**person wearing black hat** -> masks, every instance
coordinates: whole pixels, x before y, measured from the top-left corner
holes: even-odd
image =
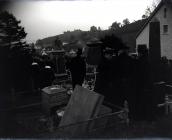
[[[74,91],[75,86],[78,85],[82,86],[82,84],[84,80],[86,73],[86,64],[84,58],[81,57],[82,53],[82,49],[79,48],[77,52],[77,56],[72,59],[69,65],[69,68],[71,73],[72,79],[72,83],[73,89]]]

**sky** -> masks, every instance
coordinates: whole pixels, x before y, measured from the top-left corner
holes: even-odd
[[[25,27],[25,31],[28,33],[26,39],[28,43],[34,42],[38,39],[41,39],[47,37],[56,35],[61,34],[65,31],[71,31],[76,29],[80,29],[85,31],[90,29],[93,25],[102,29],[107,29],[114,21],[122,22],[124,18],[128,18],[130,22],[141,19],[141,18],[145,11],[146,7],[152,5],[153,0],[67,0],[69,1],[63,0],[57,0],[55,1],[51,0],[47,1],[35,0],[17,0],[19,1],[14,1],[9,4],[6,8],[9,12],[13,13],[16,18],[21,21],[21,26]]]

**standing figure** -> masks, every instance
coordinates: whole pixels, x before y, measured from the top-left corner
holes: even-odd
[[[72,82],[73,90],[77,84],[82,86],[82,84],[84,80],[86,73],[86,64],[84,58],[81,57],[82,53],[82,49],[78,49],[77,54],[77,56],[73,58],[72,59],[69,65],[69,67],[71,74],[72,78]]]
[[[113,90],[114,92],[113,87],[114,87],[112,83],[112,78],[113,74],[111,73],[112,71],[111,72],[112,66],[112,53],[107,51],[104,51],[102,54],[102,56],[100,64],[99,64],[97,69],[98,71],[98,73],[95,84],[94,91],[98,93],[103,95],[105,98],[105,102],[111,102],[112,104],[113,96],[112,98],[113,94]]]

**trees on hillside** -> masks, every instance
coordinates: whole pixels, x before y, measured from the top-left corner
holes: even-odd
[[[42,43],[41,39],[38,39],[35,44],[37,46],[39,46],[43,48],[43,41]]]
[[[115,31],[115,30],[119,29],[124,26],[130,24],[130,22],[128,18],[125,18],[122,23],[116,21],[112,23],[112,24],[109,28],[109,30]]]
[[[126,24],[130,24],[130,22],[128,18],[127,18],[123,20],[123,26],[128,25]]]
[[[98,31],[97,28],[98,27],[92,26],[90,28],[90,32],[97,32]]]
[[[55,48],[53,49],[58,49],[56,50],[61,49],[62,49],[62,42],[58,36],[57,36],[54,42],[54,44]]]
[[[120,38],[119,38],[112,34],[113,35],[107,35],[103,38],[100,40],[104,43],[103,44],[104,49],[109,48],[113,50],[116,55],[118,55],[119,51],[122,50],[127,49],[127,45],[126,47],[125,45]]]
[[[101,27],[98,27],[98,31],[101,31]]]
[[[116,21],[115,22],[114,21],[110,27],[110,29],[115,30],[120,28],[121,27],[121,23]]]

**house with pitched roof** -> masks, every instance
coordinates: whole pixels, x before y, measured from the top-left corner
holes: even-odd
[[[159,45],[158,44],[157,47],[159,46],[159,50],[160,57],[165,57],[168,59],[172,59],[172,0],[162,0],[156,8],[152,13],[145,24],[142,26],[136,37],[136,50],[137,50],[139,46],[146,46],[149,51],[150,51],[150,47],[153,45],[150,42],[153,37],[157,35],[155,30],[153,34],[152,32],[151,34],[152,26],[150,26],[152,22],[158,22],[159,24],[159,32],[157,32],[159,37],[158,37],[157,42],[159,42]],[[156,45],[155,44],[154,46],[155,49],[156,47]],[[156,42],[156,39],[153,41]]]
[[[146,23],[147,19],[140,19],[142,20],[135,21],[129,24],[122,26],[121,28],[109,31],[108,32],[107,34],[113,34],[122,40],[125,45],[129,48],[129,52],[131,53],[135,53],[136,43],[136,36],[142,26]]]

